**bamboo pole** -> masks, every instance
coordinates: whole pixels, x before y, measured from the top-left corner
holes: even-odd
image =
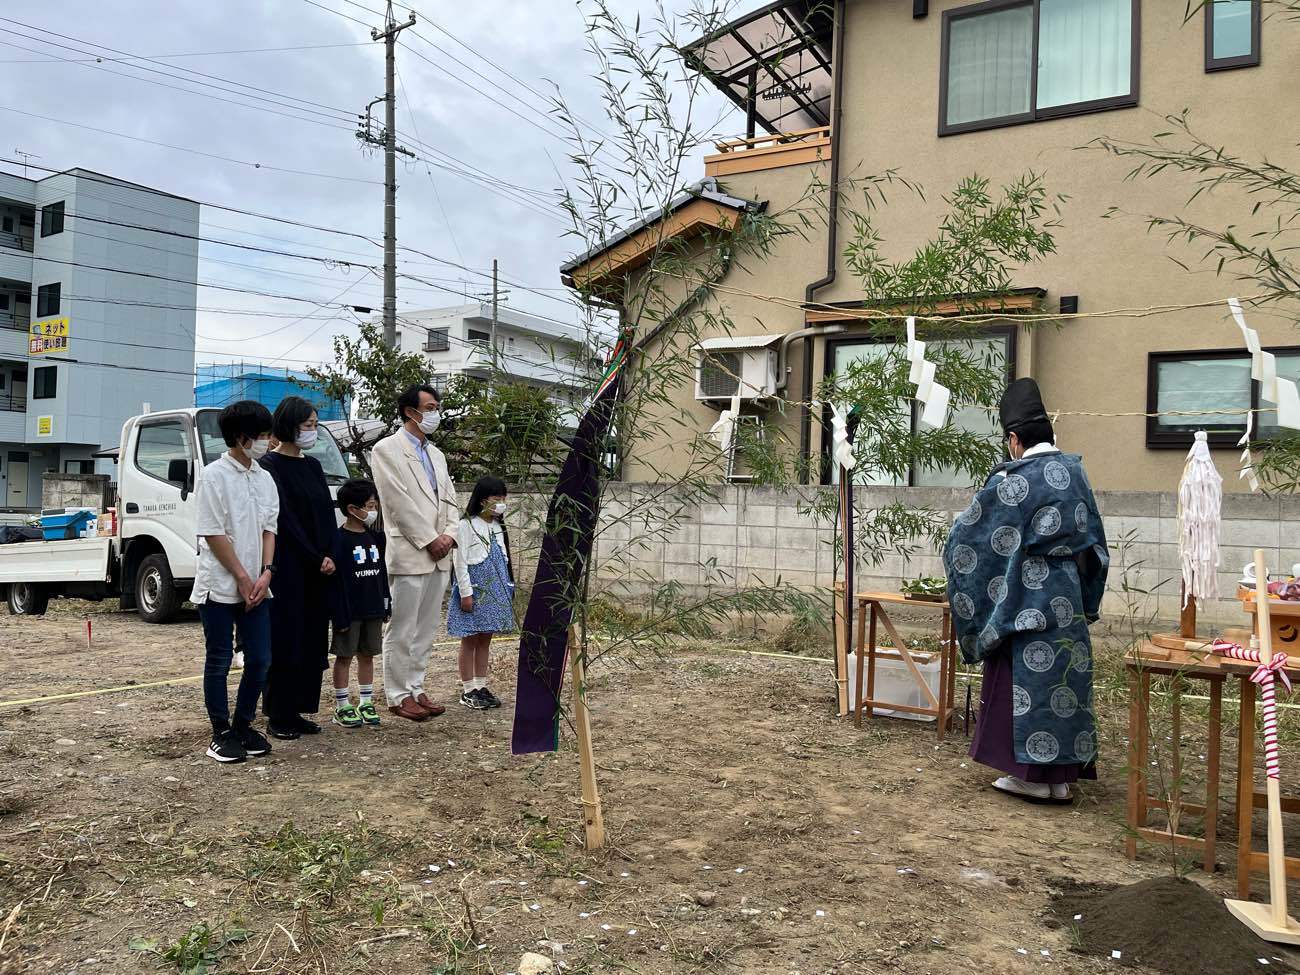
[[[1300,945],[1300,926],[1288,916],[1285,853],[1279,780],[1276,773],[1277,764],[1273,680],[1271,676],[1262,686],[1264,704],[1268,830],[1268,851],[1270,904],[1264,905],[1238,900],[1226,900],[1230,912],[1265,940]],[[1267,575],[1263,550],[1258,548],[1255,552],[1256,585],[1255,612],[1261,666],[1267,666],[1272,658],[1272,644]]]
[[[605,845],[605,833],[602,808],[596,777],[588,708],[586,701],[585,670],[585,647],[581,645],[574,628],[570,626],[568,638],[573,690],[573,714],[578,743],[586,849],[595,851]]]

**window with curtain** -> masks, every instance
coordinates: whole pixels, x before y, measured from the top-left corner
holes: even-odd
[[[1279,434],[1276,412],[1267,408],[1272,405],[1261,400],[1259,384],[1251,380],[1251,357],[1241,350],[1150,353],[1149,358],[1147,411],[1151,413],[1176,412],[1184,415],[1147,417],[1147,447],[1190,448],[1194,432],[1205,429],[1212,447],[1234,447],[1245,430],[1247,409],[1256,410],[1253,439],[1266,439]],[[1300,380],[1300,348],[1272,349],[1280,377]]]
[[[1260,64],[1261,0],[1212,0],[1205,4],[1205,67],[1207,71],[1253,66]]]
[[[1137,69],[1134,43],[1138,0],[1010,0],[954,9],[944,12],[940,135],[1089,111],[1136,105]]]
[[[905,481],[871,471],[861,460],[854,472],[854,484],[884,486],[969,487],[972,482],[969,475],[951,468],[927,468],[914,464]],[[1012,330],[975,338],[957,340],[969,349],[969,353],[986,364],[1006,368],[1011,379]],[[828,357],[831,373],[844,372],[853,362],[883,358],[892,347],[892,343],[867,340],[835,343]],[[1000,425],[996,416],[979,407],[963,407],[952,411],[948,420],[952,426],[996,439],[1000,438]],[[898,400],[898,414],[914,431],[918,428],[920,408],[909,400]],[[832,467],[831,484],[838,483],[838,469]],[[942,348],[945,343],[936,341],[931,346],[935,349]]]

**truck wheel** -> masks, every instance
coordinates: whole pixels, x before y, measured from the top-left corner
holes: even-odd
[[[45,588],[33,583],[20,582],[10,584],[8,588],[7,605],[10,613],[14,615],[44,615],[48,607],[49,595]]]
[[[180,606],[180,597],[174,586],[173,576],[165,554],[153,554],[143,559],[136,580],[136,601],[139,614],[147,623],[167,623],[176,616]]]

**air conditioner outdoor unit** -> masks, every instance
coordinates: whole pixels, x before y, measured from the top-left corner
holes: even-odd
[[[725,405],[738,395],[742,402],[752,403],[775,395],[777,379],[777,352],[769,346],[780,336],[760,336],[747,338],[705,340],[698,348],[699,358],[697,366],[695,398],[700,401]]]

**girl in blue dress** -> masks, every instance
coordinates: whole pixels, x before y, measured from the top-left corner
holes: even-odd
[[[508,538],[502,518],[506,510],[506,484],[498,477],[486,476],[477,481],[458,531],[454,558],[455,578],[449,599],[448,634],[461,638],[459,657],[459,673],[463,688],[460,703],[467,708],[478,710],[500,707],[501,703],[488,687],[490,645],[493,634],[511,632],[515,627],[513,607],[514,585]]]

